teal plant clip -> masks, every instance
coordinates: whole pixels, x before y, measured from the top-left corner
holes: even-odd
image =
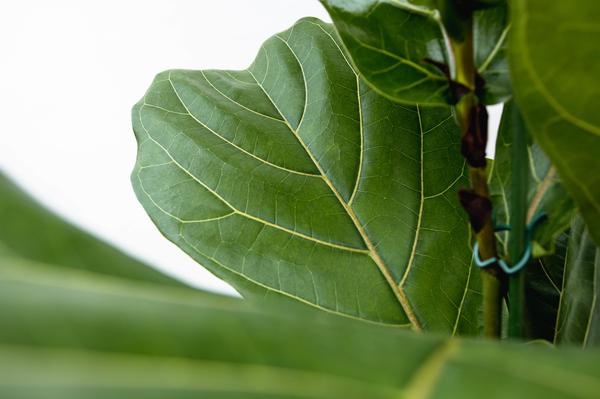
[[[547,218],[547,215],[542,213],[534,217],[532,221],[528,224],[526,232],[526,243],[524,253],[517,263],[511,266],[504,260],[493,257],[482,261],[479,256],[479,250],[477,240],[473,247],[473,254],[476,265],[481,268],[487,267],[497,263],[506,274],[514,274],[523,268],[530,260],[532,252],[532,242],[533,232],[537,226]],[[510,230],[512,226],[503,224],[501,225],[495,225],[495,231],[497,232]]]

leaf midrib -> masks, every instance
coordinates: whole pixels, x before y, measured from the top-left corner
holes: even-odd
[[[140,123],[148,138],[166,154],[178,168],[203,187],[233,211],[231,212],[262,224],[285,232],[292,235],[327,246],[346,251],[367,254],[366,250],[360,248],[356,248],[327,241],[299,232],[244,212],[236,208],[228,201],[189,171],[175,159],[169,150],[152,137],[147,129],[144,125],[141,116],[141,108],[138,113]],[[187,223],[200,223],[207,220],[194,221],[182,221]],[[157,208],[167,215],[173,217],[170,213],[165,212],[161,207]],[[174,218],[180,222],[182,222],[180,218]],[[142,190],[145,191],[142,184]]]
[[[401,287],[397,285],[392,276],[390,270],[381,257],[357,217],[351,206],[345,202],[343,198],[333,183],[329,178],[310,150],[303,141],[296,130],[293,128],[278,106],[252,72],[249,70],[250,74],[281,116],[286,123],[289,129],[309,156],[323,177],[325,182],[336,197],[352,221],[368,249],[369,255],[376,265],[392,290],[414,329],[421,330],[421,326],[404,292]],[[302,64],[293,50],[287,41],[280,37],[275,36],[285,43],[298,64],[302,74],[304,84],[305,96],[305,102],[302,115],[304,116],[306,110],[308,98],[308,93],[306,77]],[[329,35],[330,39],[335,43],[337,47],[341,50],[333,38]],[[353,68],[349,65],[352,72],[357,75]],[[303,119],[297,124],[299,129]],[[363,107],[360,102],[357,107]],[[361,88],[357,87],[357,91]]]

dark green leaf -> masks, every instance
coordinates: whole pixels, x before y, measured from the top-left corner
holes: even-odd
[[[513,32],[511,40],[510,59],[511,74],[516,98],[532,134],[556,167],[565,185],[575,200],[594,240],[600,244],[600,138],[600,113],[597,108],[600,101],[600,65],[598,56],[600,1],[567,1],[515,0],[512,5]]]
[[[337,0],[322,0],[351,56],[352,61],[364,80],[379,92],[395,101],[412,104],[416,103],[432,105],[448,104],[450,100],[447,76],[436,67],[423,61],[427,59],[449,65],[449,57],[437,10],[420,5],[432,5],[421,1],[415,6],[408,2],[391,0],[365,0],[359,1]],[[510,87],[504,53],[505,43],[508,26],[506,4],[475,12],[474,41],[476,48],[476,64],[486,82],[485,103],[503,102],[510,96]]]
[[[166,276],[146,265],[126,255],[109,245],[69,224],[48,211],[33,200],[0,172],[0,246],[4,250],[35,261],[44,262],[75,268],[89,270],[99,273],[170,285],[182,286],[182,284]]]
[[[486,104],[492,104],[504,102],[510,98],[512,94],[506,54],[509,25],[509,16],[508,7],[505,3],[498,6],[481,10],[475,12],[474,25],[474,35],[475,63],[478,67],[478,71],[485,81],[485,86],[483,102]]]
[[[442,72],[434,66],[423,62],[426,58],[448,65],[448,57],[441,27],[433,11],[416,7],[404,2],[392,1],[362,1],[326,0],[322,2],[328,11],[357,69],[365,81],[379,92],[393,100],[405,103],[436,104],[449,104],[449,96],[447,79]]]
[[[480,300],[478,273],[473,272],[467,220],[457,200],[456,188],[466,183],[464,162],[459,151],[459,134],[449,110],[406,107],[388,101],[362,83],[346,59],[332,27],[315,19],[302,19],[289,30],[272,37],[262,47],[253,65],[245,71],[170,71],[159,74],[141,102],[133,110],[134,129],[139,143],[138,163],[131,177],[138,197],[163,234],[214,273],[234,285],[244,296],[272,296],[300,301],[327,311],[380,323],[453,332],[475,333],[479,330],[478,311]]]
[[[553,399],[562,398],[595,398],[600,388],[600,371],[597,351],[552,350],[545,348],[480,341],[451,339],[367,324],[314,312],[271,315],[235,299],[94,274],[86,271],[42,265],[21,259],[2,257],[0,261],[0,312],[3,316],[0,331],[0,396],[4,398],[77,399],[108,399],[209,398],[214,399],[315,398],[451,398],[514,397]]]
[[[532,144],[529,148],[529,160],[530,170],[528,202],[529,202],[528,221],[538,214],[546,214],[548,218],[534,231],[534,256],[546,255],[553,252],[555,239],[567,229],[575,213],[574,203],[564,188],[554,168],[537,144]],[[498,134],[495,157],[489,179],[490,183],[490,191],[498,224],[510,224],[509,205],[511,201],[511,178],[512,158],[511,151],[513,130],[527,128],[521,124],[517,126],[511,117],[512,108],[517,106],[511,101],[505,105]],[[507,242],[505,237],[500,240],[507,254]]]
[[[529,333],[530,339],[542,339],[548,342],[554,342],[558,311],[562,289],[562,284],[569,238],[569,231],[559,235],[554,246],[554,253],[534,260],[526,268],[526,299]]]
[[[555,342],[561,344],[570,344],[581,345],[585,347],[600,345],[600,308],[597,303],[600,292],[600,249],[594,243],[581,218],[576,218],[573,222],[570,232],[569,243],[565,257],[564,270],[556,330]]]

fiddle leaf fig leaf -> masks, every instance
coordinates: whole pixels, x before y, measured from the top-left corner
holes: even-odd
[[[0,172],[0,255],[6,253],[35,261],[90,271],[101,274],[171,286],[185,286],[184,284],[127,255],[108,244],[70,224],[52,213],[39,204],[16,185],[6,176]]]
[[[308,17],[265,42],[251,67],[242,71],[169,71],[159,74],[142,100],[133,109],[133,126],[139,144],[138,161],[131,178],[138,198],[163,234],[208,269],[234,286],[246,297],[273,297],[305,303],[325,311],[378,323],[460,333],[479,331],[479,275],[472,267],[468,223],[456,197],[457,186],[466,185],[466,169],[459,150],[459,133],[448,108],[427,109],[399,105],[372,91],[355,73],[332,26]]]
[[[448,104],[450,97],[447,77],[436,66],[422,62],[427,59],[444,64],[449,63],[441,26],[434,11],[426,8],[417,7],[405,2],[387,1],[367,1],[325,0],[323,4],[329,13],[341,38],[362,78],[377,91],[395,101],[412,104],[416,103],[432,105]]]
[[[318,312],[268,312],[244,301],[180,288],[162,286],[0,256],[0,311],[3,323],[0,332],[0,396],[4,398],[153,399],[159,398],[280,399],[375,399],[412,398],[479,399],[493,392],[495,397],[560,398],[596,399],[600,386],[597,349],[587,352],[569,348],[551,349],[522,344],[453,338],[436,334],[421,334],[348,320]]]
[[[548,342],[556,342],[555,335],[558,312],[562,290],[563,275],[569,243],[569,230],[558,236],[554,245],[554,253],[534,259],[530,263],[526,268],[525,288],[527,313],[529,320],[529,339],[542,339]]]
[[[575,205],[571,197],[566,191],[554,167],[541,149],[536,143],[532,143],[528,149],[529,159],[529,186],[527,220],[531,221],[536,215],[543,214],[547,216],[546,220],[538,226],[534,232],[534,257],[551,254],[554,250],[554,244],[558,236],[568,229],[572,219],[576,213]],[[518,106],[511,100],[504,107],[496,143],[496,150],[492,168],[489,175],[490,194],[493,202],[497,223],[511,225],[509,206],[512,199],[511,177],[512,163],[512,132],[516,129],[527,129],[519,117],[516,121],[512,116],[513,109]],[[507,240],[499,236],[504,252],[507,253]]]
[[[447,72],[439,69],[439,65],[449,65],[449,56],[439,14],[431,2],[411,2],[392,0],[363,0],[359,1],[337,0],[321,0],[330,15],[355,67],[365,81],[381,94],[395,101],[409,104],[438,105],[451,103]],[[484,102],[491,104],[504,101],[510,97],[510,88],[504,50],[508,29],[507,6],[502,4],[497,6],[476,11],[474,21],[474,43],[476,47],[476,64],[485,82]]]
[[[512,92],[508,69],[507,52],[508,33],[510,28],[508,6],[505,2],[496,6],[475,11],[474,22],[474,37],[475,61],[478,71],[485,83],[482,101],[486,104],[493,104],[505,102],[511,98]]]
[[[513,32],[510,44],[510,67],[515,96],[533,136],[555,166],[565,186],[573,197],[596,243],[600,243],[600,134],[600,114],[597,109],[600,102],[600,65],[597,54],[600,35],[597,25],[600,15],[600,3],[593,1],[548,2],[541,0],[516,0],[512,5]]]
[[[562,344],[580,345],[584,347],[588,347],[600,345],[600,307],[597,302],[600,295],[600,249],[594,243],[588,230],[580,217],[574,219],[571,227],[567,250],[564,260],[564,273],[562,281],[559,307],[555,333],[555,343]]]
[[[580,216],[575,216],[568,231],[560,235],[557,239],[555,253],[535,260],[527,267],[527,302],[532,338],[541,338],[557,344],[574,345],[589,347],[600,345],[600,311],[596,303],[600,292],[600,250],[593,242]]]

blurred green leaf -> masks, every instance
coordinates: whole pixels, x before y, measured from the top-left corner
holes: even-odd
[[[237,288],[245,297],[273,297],[306,303],[322,310],[379,323],[459,333],[479,332],[479,274],[472,272],[468,222],[457,200],[456,189],[467,182],[464,161],[460,155],[459,133],[448,108],[426,109],[402,106],[383,98],[361,82],[348,62],[332,26],[308,17],[266,42],[248,71],[168,71],[158,75],[143,99],[133,109],[133,125],[139,145],[138,160],[132,179],[138,198],[161,231],[205,267]]]
[[[18,187],[0,172],[0,247],[5,251],[36,261],[93,271],[99,273],[181,287],[183,284],[122,253],[122,252],[66,222],[44,208]]]
[[[441,336],[416,334],[399,329],[368,324],[313,311],[267,313],[239,300],[177,288],[95,274],[88,271],[63,268],[5,256],[0,258],[0,396],[8,398],[72,399],[125,398],[129,399],[170,398],[433,398],[460,398],[503,397],[551,398],[595,398],[600,388],[600,371],[597,351],[585,352],[482,341],[450,339]]]
[[[515,96],[533,136],[556,167],[566,187],[574,198],[596,244],[600,244],[600,136],[600,114],[597,107],[600,102],[600,65],[598,54],[598,44],[600,40],[600,31],[597,27],[600,16],[600,2],[579,0],[568,1],[517,0],[512,3],[513,32],[510,44],[510,64]]]
[[[329,13],[351,57],[353,63],[363,79],[376,90],[392,100],[407,104],[438,105],[451,103],[447,78],[443,72],[425,60],[429,60],[448,65],[449,58],[438,12],[430,1],[411,2],[394,0],[362,0],[358,1],[340,0],[321,0]],[[505,101],[511,95],[505,56],[505,43],[508,30],[507,5],[502,4],[498,6],[475,11],[474,38],[476,65],[486,82],[484,101],[489,104]]]

